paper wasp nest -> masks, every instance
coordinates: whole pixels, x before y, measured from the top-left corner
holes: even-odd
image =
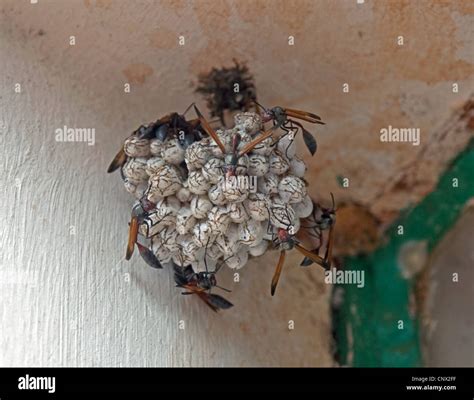
[[[289,136],[281,139],[270,137],[255,146],[250,152],[238,159],[234,176],[226,180],[225,167],[232,157],[232,139],[237,132],[242,138],[239,149],[260,135],[263,128],[259,114],[247,112],[235,115],[235,126],[231,129],[221,129],[216,132],[226,148],[225,155],[209,136],[188,145],[185,149],[176,137],[170,137],[162,141],[158,139],[140,139],[134,135],[125,140],[124,150],[128,158],[122,169],[122,177],[127,191],[140,200],[144,197],[155,205],[140,221],[139,231],[141,243],[148,242],[148,247],[163,265],[172,262],[183,267],[191,265],[195,272],[205,271],[206,267],[211,271],[222,262],[234,270],[245,266],[250,257],[257,257],[272,249],[272,240],[278,228],[286,229],[292,235],[296,234],[300,226],[300,218],[308,217],[312,212],[313,204],[306,190],[306,183],[303,178],[306,168],[304,162],[295,155],[295,144]]]

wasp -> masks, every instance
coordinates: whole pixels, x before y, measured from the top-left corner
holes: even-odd
[[[324,258],[330,260],[332,256],[333,234],[336,221],[336,207],[333,193],[331,193],[332,203],[332,207],[328,208],[324,207],[317,203],[313,202],[313,211],[311,215],[307,220],[311,225],[301,225],[309,234],[317,239],[319,243],[317,248],[311,251],[318,254],[323,244],[323,231],[329,230],[328,239],[326,249],[326,253]],[[312,264],[313,262],[309,257],[305,257],[300,266],[307,266]]]
[[[244,155],[251,151],[253,148],[273,134],[273,130],[266,131],[254,140],[248,143],[239,151],[238,149],[241,142],[241,137],[237,132],[232,139],[232,150],[230,154],[227,153],[224,145],[214,130],[203,116],[196,106],[193,106],[200,121],[201,126],[208,135],[212,138],[219,148],[224,156],[225,164],[223,167],[226,177],[227,178],[236,175],[236,171],[238,164],[238,160]]]
[[[131,134],[135,135],[140,139],[151,139],[156,138],[161,141],[165,141],[168,137],[176,136],[183,148],[186,148],[195,141],[202,139],[203,133],[200,127],[200,121],[198,118],[187,121],[185,115],[194,103],[192,103],[183,114],[173,112],[146,126],[142,125]],[[108,173],[113,172],[124,165],[127,160],[127,157],[123,145],[112,161],[107,170]]]
[[[138,242],[138,232],[139,226],[143,221],[151,210],[155,208],[156,205],[148,200],[147,201],[145,194],[132,209],[131,218],[129,225],[129,232],[125,259],[129,261],[133,253],[135,245],[137,245],[140,254],[146,263],[151,267],[161,269],[162,265],[152,251]]]
[[[276,289],[282,270],[286,256],[286,252],[295,249],[305,256],[305,259],[318,264],[327,270],[330,269],[331,264],[332,234],[332,227],[330,233],[330,242],[328,242],[327,250],[324,258],[323,258],[313,251],[307,249],[301,245],[295,234],[294,225],[289,224],[282,228],[277,228],[277,232],[272,234],[272,241],[273,247],[280,250],[280,255],[271,283],[271,296],[275,294]],[[290,220],[289,215],[288,216],[288,220]]]
[[[196,294],[200,299],[214,311],[217,312],[222,309],[226,309],[230,308],[234,305],[220,295],[212,294],[211,291],[214,286],[224,290],[230,291],[217,285],[217,281],[215,275],[219,268],[211,272],[205,271],[197,273],[193,271],[192,267],[188,266],[184,268],[180,267],[175,264],[174,267],[174,279],[177,287],[187,290],[181,294],[186,295]]]
[[[317,143],[312,134],[306,130],[300,122],[294,120],[294,118],[311,123],[325,125],[325,124],[318,115],[308,112],[278,106],[268,109],[264,107],[255,101],[257,108],[259,107],[263,109],[262,118],[263,124],[272,120],[274,129],[280,128],[286,132],[280,139],[284,136],[289,135],[294,135],[295,130],[301,129],[304,141],[306,146],[313,156],[317,150]]]

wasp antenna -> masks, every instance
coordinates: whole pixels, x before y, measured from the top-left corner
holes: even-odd
[[[191,107],[195,106],[195,102],[192,102],[186,109],[182,115],[184,116],[191,108]]]
[[[256,104],[256,105],[260,107],[264,110],[267,111],[266,107],[265,107],[258,102],[257,101],[256,99],[252,101]]]
[[[214,286],[229,293],[233,292],[232,291],[228,289],[218,285],[216,285]]]
[[[214,273],[215,274],[221,269],[224,264],[224,261],[223,261],[215,268]]]
[[[204,254],[204,262],[206,270],[206,273],[209,273],[207,263],[207,250],[209,243],[210,239],[209,237],[206,243]]]

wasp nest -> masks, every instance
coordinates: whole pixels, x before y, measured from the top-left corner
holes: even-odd
[[[272,240],[278,228],[288,230],[292,235],[296,234],[300,226],[300,218],[307,218],[313,210],[313,204],[306,190],[306,183],[303,178],[306,168],[304,162],[295,155],[295,143],[287,137],[279,141],[269,137],[237,160],[234,175],[227,176],[225,171],[232,158],[232,138],[237,134],[241,136],[240,149],[262,132],[262,121],[258,114],[247,112],[237,114],[234,119],[236,125],[231,129],[217,130],[217,134],[227,150],[225,155],[209,136],[196,141],[185,148],[174,136],[162,141],[156,138],[140,139],[136,133],[125,140],[124,149],[128,159],[122,167],[122,175],[126,190],[137,198],[137,207],[144,197],[152,205],[140,219],[139,234],[149,240],[149,248],[162,265],[171,261],[180,266],[191,266],[196,273],[222,262],[234,270],[245,266],[249,258],[262,255],[272,247]]]

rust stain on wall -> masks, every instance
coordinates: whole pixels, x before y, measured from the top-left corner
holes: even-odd
[[[126,67],[123,72],[127,79],[127,82],[133,84],[137,84],[139,85],[144,84],[148,76],[152,75],[153,69],[149,65],[142,63],[134,63],[136,64],[131,64]]]
[[[162,49],[172,49],[178,45],[178,38],[179,34],[176,32],[166,28],[158,28],[152,32],[147,35],[150,41],[151,46],[155,48]]]
[[[456,54],[457,47],[461,45],[455,38],[457,27],[452,17],[452,12],[466,10],[462,7],[458,7],[458,2],[448,4],[427,2],[397,2],[374,2],[373,6],[376,15],[375,26],[373,34],[380,38],[382,44],[376,65],[385,65],[390,74],[397,78],[417,80],[432,84],[442,81],[452,81],[469,78],[474,72],[473,65],[463,60],[457,59]],[[398,46],[397,40],[399,36],[403,36],[404,45]]]

